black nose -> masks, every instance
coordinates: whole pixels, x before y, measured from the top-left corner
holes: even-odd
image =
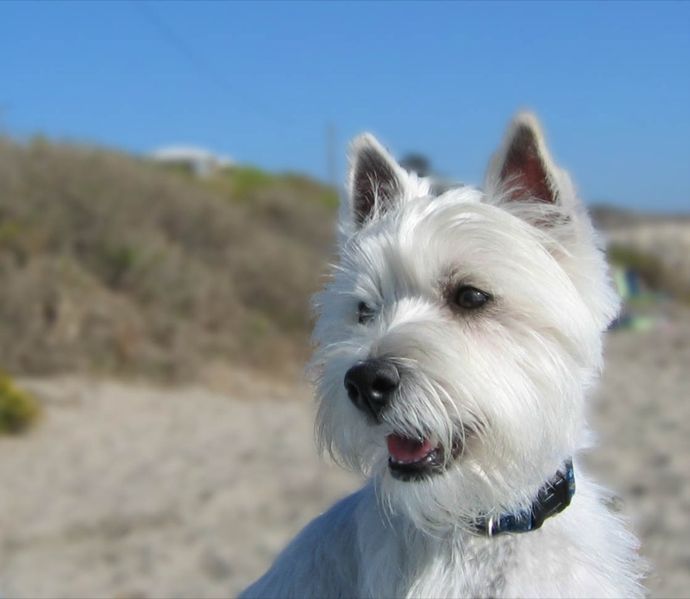
[[[345,376],[344,383],[349,397],[356,407],[370,414],[376,419],[389,403],[393,394],[400,384],[400,375],[395,365],[385,359],[371,359],[356,364],[348,370]]]

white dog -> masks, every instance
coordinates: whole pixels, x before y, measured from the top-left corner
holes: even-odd
[[[373,137],[365,134],[354,141],[348,199],[341,208],[338,264],[326,289],[317,298],[316,351],[313,364],[318,390],[317,438],[337,461],[370,477],[367,485],[309,524],[278,558],[270,570],[244,593],[248,597],[633,597],[643,596],[637,541],[605,506],[606,493],[581,471],[576,454],[588,444],[584,405],[602,366],[602,335],[619,308],[607,276],[605,261],[588,218],[566,173],[554,165],[535,117],[522,113],[511,124],[504,143],[490,164],[483,191],[465,186],[436,195],[430,181],[405,172]]]

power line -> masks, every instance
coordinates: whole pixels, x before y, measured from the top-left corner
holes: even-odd
[[[270,106],[256,97],[251,97],[230,82],[221,74],[198,52],[186,41],[181,37],[158,15],[149,2],[142,0],[132,0],[131,4],[135,5],[144,18],[168,44],[172,46],[190,62],[198,70],[198,74],[203,74],[210,83],[224,93],[231,92],[234,98],[240,98],[247,109],[266,119],[282,125],[295,123],[292,118],[283,114],[279,114]]]

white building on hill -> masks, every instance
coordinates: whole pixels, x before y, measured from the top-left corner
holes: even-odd
[[[217,155],[205,149],[192,146],[180,146],[168,146],[157,149],[150,153],[147,157],[155,162],[167,165],[185,167],[198,176],[207,176],[220,169],[232,167],[235,163],[234,160],[227,156]]]

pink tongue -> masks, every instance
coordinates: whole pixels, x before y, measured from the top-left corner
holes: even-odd
[[[410,439],[391,434],[386,437],[387,444],[389,453],[393,459],[399,462],[416,462],[421,460],[427,456],[435,448],[427,438],[422,441]]]

